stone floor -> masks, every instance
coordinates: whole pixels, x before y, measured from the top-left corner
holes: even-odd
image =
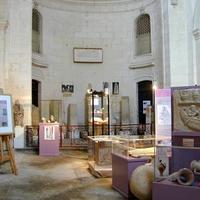
[[[10,173],[10,167],[8,163],[0,166],[0,200],[73,200],[77,200],[81,199],[86,200],[120,200],[125,199],[120,194],[112,189],[111,184],[111,178],[95,178],[88,172],[87,156],[86,152],[80,151],[62,151],[59,157],[45,157],[39,156],[32,151],[17,151],[15,154],[19,176],[16,176]]]

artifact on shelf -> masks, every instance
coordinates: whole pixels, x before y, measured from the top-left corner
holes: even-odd
[[[200,175],[200,159],[199,161],[195,160],[193,160],[190,165],[191,169],[194,173],[196,175]]]
[[[48,120],[44,117],[43,116],[41,120],[42,122],[43,123],[57,123],[57,121],[56,121],[54,116],[52,114]]]
[[[24,112],[23,106],[20,104],[19,100],[16,100],[14,106],[13,105],[14,119],[14,125],[17,126],[23,126]]]
[[[41,123],[47,123],[47,121],[45,117],[42,117],[41,121],[43,122]]]
[[[52,115],[50,115],[50,123],[55,123],[56,121],[54,116]]]
[[[129,156],[137,158],[140,157],[149,156],[153,156],[154,154],[154,147],[145,147],[147,148],[143,147],[145,148],[138,148],[130,150],[129,150],[128,154],[129,152]]]
[[[158,170],[160,174],[160,176],[163,176],[163,174],[166,168],[166,164],[167,163],[163,162],[164,161],[160,159],[157,166]]]
[[[183,168],[178,171],[171,174],[168,178],[169,181],[170,179],[170,181],[179,183],[180,185],[189,186],[193,184],[194,180],[194,175],[192,171],[190,169],[186,168]]]

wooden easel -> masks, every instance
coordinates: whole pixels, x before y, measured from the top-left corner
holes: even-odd
[[[7,134],[3,135],[0,135],[0,164],[5,162],[10,161],[10,164],[12,172],[13,173],[16,175],[17,175],[17,170],[15,162],[14,153],[12,145],[12,140],[13,136],[14,135],[10,134],[5,135]],[[4,149],[4,143],[7,151],[7,153],[8,154],[4,155],[5,150]]]

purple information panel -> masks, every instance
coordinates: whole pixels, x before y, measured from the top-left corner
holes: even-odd
[[[171,114],[171,89],[157,89],[155,92],[155,125],[156,139],[157,145],[171,146],[171,129],[172,125]]]
[[[169,175],[169,157],[171,157],[171,127],[172,123],[171,116],[172,118],[171,109],[171,89],[157,89],[155,92],[155,128],[156,146],[155,171],[154,169],[155,175],[157,179],[163,178]]]
[[[39,128],[39,155],[48,156],[55,156],[59,155],[59,147],[60,137],[59,124],[57,123],[40,123]]]

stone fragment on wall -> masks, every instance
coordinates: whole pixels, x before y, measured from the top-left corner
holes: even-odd
[[[122,125],[129,124],[130,122],[130,110],[129,101],[129,97],[127,96],[122,96],[121,99],[121,123]]]

